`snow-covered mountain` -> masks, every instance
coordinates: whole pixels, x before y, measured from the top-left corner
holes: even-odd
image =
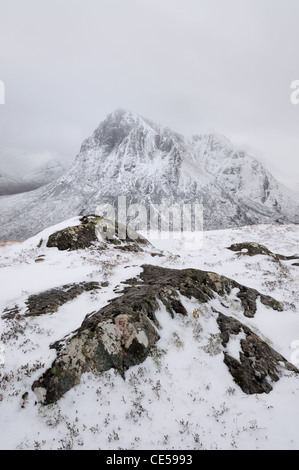
[[[0,173],[0,196],[2,195],[15,194],[23,191],[19,191],[20,187],[20,182],[16,179],[4,173]]]
[[[46,186],[26,195],[1,198],[0,214],[1,218],[0,240],[17,239],[22,240],[53,224],[77,215],[94,212],[99,204],[106,202],[115,202],[119,196],[126,196],[128,204],[139,203],[149,206],[154,203],[174,204],[201,203],[204,209],[204,229],[219,229],[261,223],[290,223],[299,222],[299,204],[295,195],[278,183],[256,158],[234,147],[225,137],[217,135],[200,135],[187,139],[168,128],[163,127],[134,114],[121,110],[117,110],[106,118],[89,138],[84,141],[79,154],[70,170],[60,178]]]
[[[58,178],[65,172],[65,168],[61,162],[54,159],[52,159],[37,165],[36,165],[20,174],[14,174],[5,172],[0,174],[0,196],[5,195],[11,195],[31,191],[39,188],[44,185],[45,185]]]

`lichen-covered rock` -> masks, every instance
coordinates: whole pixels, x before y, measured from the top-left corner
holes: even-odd
[[[115,298],[107,305],[100,310],[87,316],[79,329],[64,339],[52,345],[57,352],[57,357],[50,369],[46,371],[42,377],[33,384],[33,389],[42,403],[49,404],[59,400],[66,392],[79,383],[83,373],[89,371],[100,373],[112,368],[118,371],[122,376],[129,367],[142,363],[149,355],[152,347],[159,341],[159,325],[156,316],[162,302],[172,316],[179,314],[185,316],[187,311],[182,301],[182,297],[198,299],[199,304],[204,304],[217,297],[225,297],[237,288],[242,295],[241,300],[244,310],[244,315],[248,316],[248,312],[254,315],[256,308],[256,301],[258,297],[265,303],[274,308],[279,304],[273,299],[239,284],[233,280],[217,274],[193,269],[180,270],[168,269],[156,266],[144,265],[140,277],[126,281],[126,286],[121,296]],[[238,332],[241,327],[237,325]]]
[[[50,248],[56,247],[59,251],[63,251],[70,250],[70,251],[88,248],[95,242],[98,240],[97,235],[96,228],[96,224],[93,222],[87,222],[77,226],[67,228],[50,235],[47,243],[47,247]]]
[[[265,246],[254,242],[242,242],[244,243],[239,243],[231,245],[228,249],[232,251],[239,252],[241,252],[249,256],[264,255],[270,255],[274,254]]]
[[[282,368],[295,373],[299,373],[298,369],[256,335],[245,325],[234,318],[219,313],[218,322],[224,347],[226,347],[232,336],[239,335],[242,331],[245,335],[245,339],[240,339],[240,359],[238,360],[224,351],[224,362],[227,366],[236,383],[240,386],[244,393],[249,394],[258,394],[271,392],[273,388],[270,382],[277,382],[280,378]]]

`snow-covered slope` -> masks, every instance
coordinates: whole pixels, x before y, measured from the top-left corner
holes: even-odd
[[[127,196],[127,203],[142,203],[148,208],[153,203],[177,204],[198,203],[204,204],[204,229],[216,229],[260,223],[293,223],[299,221],[298,200],[294,195],[278,183],[254,157],[236,149],[223,136],[211,135],[196,136],[190,141],[175,132],[128,112],[118,110],[108,116],[83,144],[80,152],[71,168],[65,175],[45,187],[27,195],[0,198],[0,215],[2,223],[0,229],[0,239],[18,239],[22,240],[44,228],[58,222],[83,213],[94,213],[98,205],[104,202],[115,202],[119,196]]]
[[[246,395],[234,381],[223,361],[223,349],[216,320],[217,311],[241,321],[254,332],[259,341],[265,341],[289,361],[298,361],[298,323],[299,287],[298,266],[293,266],[293,261],[280,261],[268,256],[239,256],[227,249],[232,243],[254,241],[266,245],[273,253],[294,254],[298,248],[299,226],[266,225],[205,232],[202,250],[186,251],[184,240],[152,240],[158,249],[163,250],[164,256],[152,256],[150,250],[135,253],[118,250],[113,247],[99,250],[96,246],[84,250],[63,252],[46,246],[46,240],[54,232],[80,223],[77,218],[62,223],[19,245],[0,247],[0,315],[6,307],[13,310],[0,319],[0,373],[1,377],[0,398],[0,448],[5,449],[128,449],[175,450],[185,449],[298,449],[298,404],[299,376],[289,372],[274,384],[270,394]],[[284,312],[275,311],[258,302],[255,318],[245,318],[233,291],[224,298],[216,297],[207,305],[179,296],[189,315],[175,315],[173,319],[161,302],[157,315],[160,338],[149,357],[141,364],[131,368],[125,374],[125,380],[113,370],[97,375],[89,372],[82,375],[81,382],[56,403],[49,406],[37,405],[37,397],[30,387],[51,365],[57,352],[49,346],[79,328],[86,315],[99,310],[118,297],[126,281],[140,275],[145,264],[174,269],[194,268],[218,273],[275,298],[284,304]],[[26,299],[31,295],[66,284],[88,281],[101,283],[102,287],[99,291],[86,292],[51,313],[35,316],[26,316]],[[238,360],[244,334],[236,335],[227,344],[228,353]],[[18,304],[19,312],[13,311]]]
[[[60,177],[65,171],[65,167],[62,162],[55,159],[51,159],[48,161],[44,162],[39,165],[37,165],[32,169],[24,174],[21,179],[21,181],[32,184],[36,188],[45,185],[54,180]]]
[[[14,175],[6,173],[0,174],[0,196],[16,194],[32,191],[43,186],[60,177],[66,170],[62,163],[55,159],[51,159],[38,165],[34,165],[34,167],[20,174]]]

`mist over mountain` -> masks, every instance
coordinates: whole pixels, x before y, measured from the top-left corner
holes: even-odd
[[[66,170],[67,166],[57,158],[47,153],[33,156],[27,155],[5,155],[5,160],[0,162],[0,196],[22,193],[34,190],[60,177]]]
[[[78,215],[95,212],[97,207],[106,202],[115,204],[119,196],[126,196],[128,204],[139,203],[149,208],[151,204],[187,204],[196,203],[203,204],[204,214],[204,230],[219,229],[255,224],[272,223],[282,224],[299,222],[299,205],[296,196],[277,181],[257,158],[233,146],[224,136],[213,134],[198,134],[190,140],[171,130],[142,117],[123,110],[117,110],[107,116],[91,136],[84,141],[75,162],[65,174],[49,184],[25,195],[18,195],[1,198],[0,214],[2,222],[0,233],[0,240],[23,240],[51,225]]]

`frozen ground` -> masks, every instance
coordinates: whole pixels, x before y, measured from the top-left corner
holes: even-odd
[[[209,310],[198,318],[194,313],[197,306],[196,301],[183,299],[189,314],[188,318],[176,316],[173,320],[162,305],[157,317],[162,327],[161,338],[151,356],[144,363],[128,370],[125,381],[112,370],[97,377],[89,373],[84,375],[80,385],[70,391],[57,404],[46,407],[36,403],[36,396],[31,390],[32,384],[55,360],[55,350],[50,350],[48,346],[78,328],[87,314],[98,310],[121,291],[121,282],[140,274],[142,264],[158,264],[165,267],[180,268],[195,268],[222,274],[284,302],[285,312],[272,311],[259,303],[255,319],[247,319],[231,304],[229,314],[239,319],[267,341],[291,363],[299,359],[295,342],[299,340],[299,267],[292,266],[293,261],[278,261],[266,256],[248,257],[226,250],[233,242],[254,241],[265,245],[275,253],[292,255],[298,252],[299,226],[268,226],[248,227],[205,233],[202,244],[198,241],[198,249],[188,250],[185,240],[152,240],[153,244],[164,252],[165,257],[152,257],[150,253],[127,253],[112,249],[104,251],[92,249],[75,252],[63,252],[46,248],[44,243],[37,249],[38,242],[54,231],[53,228],[22,244],[0,247],[0,312],[17,304],[25,311],[24,303],[28,295],[65,284],[84,281],[108,281],[110,285],[95,293],[86,293],[60,308],[56,313],[33,318],[22,315],[20,319],[1,319],[2,350],[0,372],[0,449],[277,449],[299,449],[298,425],[299,419],[299,377],[289,373],[273,386],[273,391],[268,395],[245,395],[234,382],[225,365],[215,321]],[[230,354],[237,358],[240,350],[240,336],[229,343]],[[54,228],[61,228],[77,221],[73,220]]]

